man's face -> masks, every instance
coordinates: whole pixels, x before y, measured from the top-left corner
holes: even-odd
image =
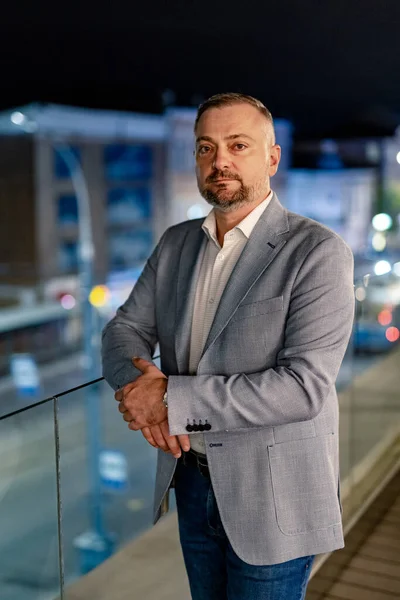
[[[239,103],[231,106],[208,109],[201,117],[196,128],[196,175],[200,194],[212,205],[223,212],[231,212],[247,204],[256,204],[265,199],[270,190],[269,178],[277,172],[280,156],[280,147],[274,144],[272,126],[256,108],[246,103]]]

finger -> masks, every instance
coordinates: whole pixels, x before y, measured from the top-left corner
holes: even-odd
[[[120,402],[119,406],[118,407],[119,412],[123,413],[127,410],[124,404],[124,402]]]
[[[123,416],[124,421],[129,422],[127,423],[133,422],[136,420],[134,419],[129,411],[125,411],[122,416]]]
[[[130,392],[135,388],[136,384],[136,380],[133,382],[131,382],[122,388],[123,399],[124,399],[129,396]]]
[[[149,427],[145,427],[141,430],[143,435],[148,442],[150,444],[154,447],[156,448],[158,447],[151,432]]]
[[[135,367],[143,373],[141,374],[146,374],[151,373],[156,374],[160,374],[164,377],[165,377],[156,365],[142,358],[137,357],[133,357],[132,361]]]
[[[156,425],[152,427],[151,428],[151,432],[155,441],[156,442],[158,447],[165,451],[169,451],[169,447],[163,435],[159,426],[160,425]]]
[[[189,436],[187,434],[177,435],[179,443],[182,449],[186,452],[188,452],[190,449],[191,445]]]
[[[126,395],[132,390],[135,385],[135,382],[130,382],[130,383],[123,387],[117,390],[114,395],[115,400],[119,402],[123,400],[125,395]]]
[[[132,361],[135,367],[143,373],[147,370],[148,367],[152,366],[152,363],[142,358],[138,357],[134,357],[133,356]]]
[[[181,448],[178,442],[177,436],[171,436],[169,433],[168,421],[165,421],[160,424],[160,429],[163,436],[172,454],[178,459],[181,455]]]
[[[130,421],[128,424],[128,428],[133,431],[138,431],[147,425],[145,425],[142,426],[136,422],[136,420],[130,420]]]

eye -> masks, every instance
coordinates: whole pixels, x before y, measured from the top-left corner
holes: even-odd
[[[211,147],[206,145],[201,145],[203,146],[198,147],[197,152],[197,154],[202,156],[203,155],[207,154],[211,149]]]
[[[241,143],[237,143],[234,145],[234,149],[235,149],[240,151],[245,149],[248,147],[245,144]]]

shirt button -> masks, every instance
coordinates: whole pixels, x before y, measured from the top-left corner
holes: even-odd
[[[213,304],[214,303],[214,299],[212,298],[209,299],[209,304]]]
[[[224,254],[220,254],[219,256],[219,260],[223,260],[225,257],[225,255]]]

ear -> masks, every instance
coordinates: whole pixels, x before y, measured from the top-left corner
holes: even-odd
[[[270,158],[269,162],[269,166],[268,173],[270,177],[274,176],[278,170],[278,168],[281,156],[281,147],[276,144],[272,146],[271,145],[269,158]]]

